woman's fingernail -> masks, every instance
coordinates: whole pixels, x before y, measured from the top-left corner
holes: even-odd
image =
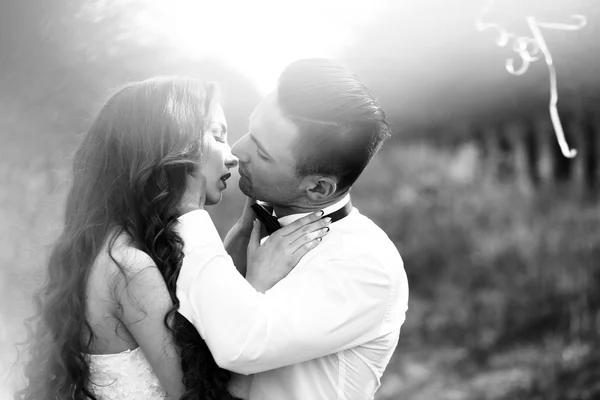
[[[320,237],[319,236],[316,240],[320,242],[321,240],[322,242],[322,238]]]
[[[330,223],[332,219],[330,218],[332,217],[327,217],[326,219],[325,217],[325,222],[328,223]]]
[[[322,210],[321,210],[316,214],[320,217],[324,215],[324,211]]]
[[[324,233],[325,232],[327,232],[331,229],[328,227],[327,227],[323,228]]]

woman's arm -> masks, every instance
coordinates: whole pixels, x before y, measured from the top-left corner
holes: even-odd
[[[166,286],[162,276],[152,260],[148,255],[138,250],[132,248],[125,250],[126,255],[122,267],[122,273],[118,274],[115,282],[117,299],[120,305],[120,311],[116,317],[121,321],[140,347],[167,394],[169,399],[175,400],[180,398],[184,392],[180,359],[170,332],[164,323],[165,316],[173,305]]]

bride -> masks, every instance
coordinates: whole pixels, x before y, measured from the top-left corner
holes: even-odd
[[[177,312],[179,304],[175,287],[183,256],[183,243],[176,230],[177,219],[191,202],[201,207],[218,203],[237,160],[231,153],[226,136],[226,122],[213,84],[182,78],[160,78],[133,84],[121,90],[106,103],[76,152],[73,165],[73,183],[67,198],[64,229],[50,255],[47,282],[37,297],[38,312],[29,350],[30,356],[25,366],[26,387],[14,395],[17,400],[108,399],[236,399],[227,389],[230,373],[218,367],[203,340],[190,323]],[[317,244],[314,235],[305,234],[294,248],[281,246],[278,235],[301,234],[299,228],[311,222],[316,230],[321,227],[309,216],[277,232],[260,246],[256,228],[249,247],[254,265],[247,266],[260,271],[261,263],[280,263],[288,269],[308,247],[297,248],[303,243]]]

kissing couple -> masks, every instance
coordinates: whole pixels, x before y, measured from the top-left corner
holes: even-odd
[[[407,310],[408,286],[403,262],[392,240],[373,222],[352,205],[350,193],[353,184],[392,132],[379,103],[349,68],[331,59],[304,59],[291,63],[280,75],[276,89],[262,100],[250,115],[248,132],[230,148],[227,138],[227,124],[215,84],[186,78],[155,78],[126,86],[107,101],[81,142],[73,160],[73,179],[66,203],[63,229],[47,262],[47,282],[37,295],[38,311],[25,366],[26,386],[14,395],[17,400],[65,399],[304,400],[372,400],[397,344]],[[205,207],[219,204],[232,169],[238,167],[240,189],[248,198],[238,220],[222,241]]]

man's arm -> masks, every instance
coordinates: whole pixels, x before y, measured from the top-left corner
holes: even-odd
[[[402,321],[392,324],[384,323],[392,289],[391,278],[387,272],[387,266],[379,265],[368,257],[356,257],[334,260],[327,260],[326,264],[312,266],[304,271],[295,271],[264,294],[256,292],[235,269],[230,257],[223,252],[208,258],[202,248],[186,250],[182,268],[187,284],[178,295],[182,303],[186,302],[184,316],[194,324],[206,341],[217,362],[221,367],[243,374],[250,374],[298,363],[337,352],[359,345],[389,332],[399,326]],[[194,218],[192,213],[182,218],[184,241],[194,236]]]

